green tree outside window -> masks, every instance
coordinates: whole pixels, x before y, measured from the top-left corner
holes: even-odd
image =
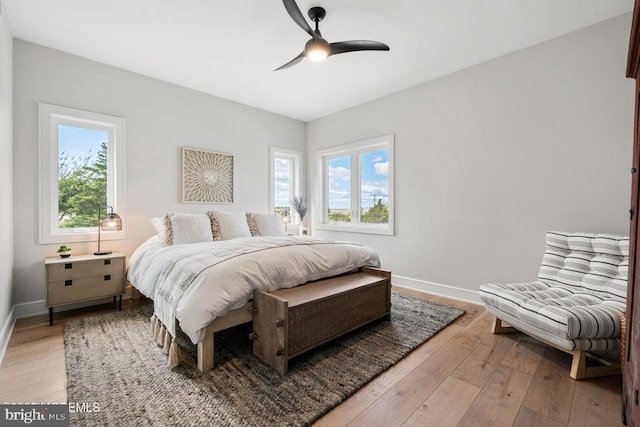
[[[97,209],[107,205],[107,164],[108,160],[107,143],[102,142],[95,158],[90,154],[83,158],[77,158],[66,153],[62,153],[59,160],[58,213],[58,223],[60,228],[93,227],[98,226]]]
[[[361,222],[366,223],[386,224],[389,220],[389,215],[388,206],[383,203],[381,199],[378,199],[377,203],[366,211],[365,212],[363,208],[363,213],[361,217]]]

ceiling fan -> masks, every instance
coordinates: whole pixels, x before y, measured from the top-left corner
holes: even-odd
[[[321,7],[313,7],[309,9],[308,14],[309,18],[315,23],[315,31],[310,27],[294,0],[283,0],[285,8],[293,20],[299,26],[312,37],[305,45],[304,50],[297,57],[285,64],[275,70],[276,71],[298,64],[305,56],[314,61],[320,61],[331,55],[359,51],[371,51],[373,50],[386,51],[390,50],[389,46],[380,42],[365,40],[356,40],[328,43],[322,36],[318,27],[319,22],[323,20],[326,15],[325,9]]]

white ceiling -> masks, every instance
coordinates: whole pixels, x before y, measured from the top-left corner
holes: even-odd
[[[633,0],[365,0],[297,0],[304,17],[311,6],[323,6],[328,14],[319,27],[329,42],[356,39],[376,40],[389,44],[391,52],[361,52],[336,55],[319,64],[306,60],[294,67],[276,72],[272,71],[300,53],[309,36],[292,21],[279,0],[5,0],[9,21],[15,37],[301,120],[308,121],[406,88],[630,11],[633,7]]]

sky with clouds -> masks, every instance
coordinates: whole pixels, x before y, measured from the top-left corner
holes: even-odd
[[[374,202],[381,198],[385,204],[388,200],[388,149],[360,153],[361,184],[360,193],[362,207],[367,208],[373,206]],[[328,182],[329,190],[329,209],[351,209],[351,156],[346,156],[329,160]],[[292,160],[283,158],[276,158],[274,165],[274,207],[290,206],[290,201],[293,196],[291,190]]]
[[[290,201],[293,197],[291,190],[291,181],[293,169],[293,162],[291,159],[279,158],[275,158],[274,162],[274,207],[287,207],[291,205]]]
[[[388,149],[360,153],[360,191],[361,207],[370,208],[379,198],[386,204],[388,200]],[[351,175],[352,163],[350,155],[328,160],[329,209],[351,209]]]

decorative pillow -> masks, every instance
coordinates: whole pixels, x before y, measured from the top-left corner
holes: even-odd
[[[260,234],[256,223],[252,213],[247,212],[246,215],[246,219],[252,236],[259,236]]]
[[[282,237],[286,236],[280,214],[258,214],[254,213],[252,216],[254,221],[256,225],[260,236]]]
[[[214,212],[213,211],[209,211],[206,213],[209,217],[211,225],[211,229],[214,241],[218,241],[223,239],[221,239],[220,230],[220,226],[217,218]]]
[[[192,214],[174,213],[169,215],[171,225],[173,245],[203,242],[209,242],[213,241],[213,237],[210,220],[208,214]]]
[[[159,238],[159,241],[162,246],[166,246],[170,243],[167,243],[168,233],[167,227],[165,223],[164,217],[155,217],[149,219],[156,232]]]
[[[228,240],[243,237],[251,237],[251,233],[247,221],[245,213],[234,213],[218,211],[210,211],[206,213],[211,217],[215,219],[219,227],[220,239],[223,240]]]
[[[161,239],[161,244],[164,246],[168,246],[173,245],[173,235],[170,218],[171,215],[175,214],[175,212],[169,212],[162,217],[165,229],[165,238],[164,243]]]

